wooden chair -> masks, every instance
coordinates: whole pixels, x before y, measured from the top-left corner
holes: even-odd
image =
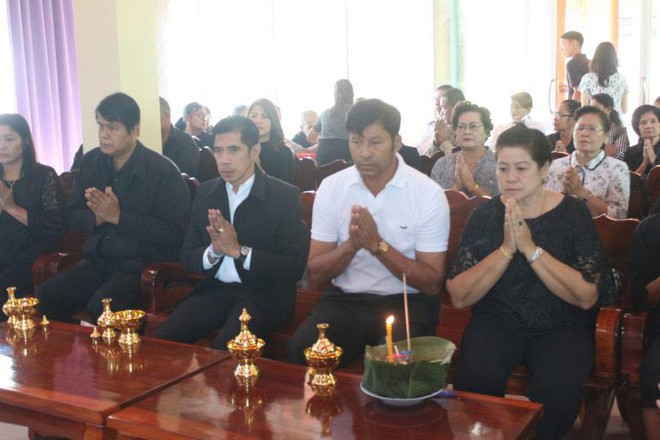
[[[554,151],[552,153],[552,160],[559,159],[570,155],[570,154],[566,152]]]
[[[447,190],[444,194],[453,193],[459,193],[466,197],[465,200],[450,203],[450,229],[446,259],[448,269],[461,238],[468,219],[471,213],[476,207],[490,199],[489,197],[483,196],[479,196],[468,199],[462,192],[451,190]]]
[[[347,162],[341,159],[338,159],[326,164],[316,168],[316,179],[317,187],[319,187],[323,179],[329,176],[350,166]]]
[[[648,175],[647,184],[649,199],[649,208],[653,207],[655,202],[660,195],[660,165],[656,165],[658,166],[653,167]]]
[[[57,177],[63,189],[65,199],[67,203],[70,201],[74,191],[76,176],[77,178],[77,172],[74,171],[70,172],[64,172]]]
[[[194,198],[195,193],[200,184],[200,182],[194,177],[192,177],[185,173],[181,173],[182,177],[188,188],[190,193],[191,199]]]
[[[449,204],[450,208],[459,204],[463,203],[469,199],[469,198],[464,192],[453,189],[445,189],[445,195]]]
[[[630,178],[630,196],[628,210],[628,217],[639,219],[643,218],[646,210],[645,203],[645,193],[644,180],[642,176],[635,172],[631,171],[629,172]]]
[[[219,174],[213,153],[211,149],[205,146],[200,149],[200,154],[198,172],[198,179],[201,183],[211,179],[219,176]]]
[[[628,219],[616,220],[602,214],[594,219],[595,224],[606,252],[610,258],[613,267],[618,270],[622,277],[622,306],[626,311],[623,316],[621,338],[621,370],[624,377],[621,388],[617,391],[617,402],[622,415],[629,425],[632,439],[644,439],[640,387],[640,367],[643,356],[644,343],[650,331],[651,314],[647,312],[635,312],[631,311],[632,304],[630,266],[635,263],[630,261],[630,250],[633,234],[640,221],[636,219]]]
[[[422,168],[421,171],[428,176],[430,176],[434,165],[440,158],[444,157],[444,152],[441,151],[436,153],[430,157],[426,155],[421,155],[420,159],[421,159]]]
[[[317,189],[316,172],[316,165],[313,159],[306,157],[301,158],[296,158],[295,165],[295,185],[298,186],[301,192],[308,191],[314,191]]]
[[[300,198],[302,213],[302,218],[310,230],[311,232],[312,220],[312,214],[316,191],[305,191],[300,194]]]

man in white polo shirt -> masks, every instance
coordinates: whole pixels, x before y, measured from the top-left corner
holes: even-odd
[[[406,273],[409,297],[410,328],[412,336],[435,334],[439,303],[438,296],[443,278],[449,229],[449,209],[443,190],[426,176],[406,165],[397,152],[401,145],[399,130],[401,117],[398,109],[377,99],[360,101],[348,112],[347,123],[350,150],[354,165],[325,179],[317,193],[313,210],[312,237],[308,266],[310,277],[319,284],[332,283],[307,319],[297,330],[289,343],[288,358],[291,362],[304,363],[303,350],[318,338],[317,323],[325,322],[329,324],[328,338],[344,349],[342,365],[346,365],[363,353],[366,344],[375,345],[384,341],[386,317],[395,315],[394,340],[405,339],[403,290],[402,275]]]

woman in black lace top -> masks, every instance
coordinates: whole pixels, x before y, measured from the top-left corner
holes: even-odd
[[[17,296],[24,296],[32,293],[31,266],[38,255],[52,249],[57,238],[64,233],[64,220],[63,216],[64,200],[63,192],[56,173],[53,169],[38,163],[30,129],[26,120],[18,114],[1,114],[0,120],[0,304],[4,304],[7,297],[6,288],[12,286],[17,288]],[[3,313],[0,320],[8,319]]]
[[[590,214],[583,202],[543,188],[551,159],[548,141],[540,131],[517,125],[499,135],[496,149],[498,185],[502,195],[476,208],[468,221],[448,276],[447,289],[455,306],[460,308],[472,306],[472,318],[463,336],[458,372],[454,385],[455,389],[504,396],[507,378],[519,364],[527,364],[532,376],[528,398],[544,405],[544,416],[537,428],[538,439],[559,438],[569,429],[577,415],[586,379],[594,360],[594,324],[606,285],[602,280],[607,273],[606,258]]]

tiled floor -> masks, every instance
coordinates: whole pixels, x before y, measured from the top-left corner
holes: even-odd
[[[603,438],[605,440],[626,440],[631,439],[628,427],[619,414],[616,403],[615,403],[608,425],[606,432]],[[26,440],[28,437],[27,428],[0,423],[0,440]],[[579,421],[576,421],[575,425],[565,438],[567,440],[575,440],[579,439]]]

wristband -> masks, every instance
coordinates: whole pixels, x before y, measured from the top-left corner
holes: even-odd
[[[506,251],[503,247],[501,245],[499,249],[502,254],[508,258],[508,259],[513,260],[513,256]]]
[[[534,263],[536,261],[543,255],[544,251],[541,247],[537,246],[534,252],[530,258],[527,261],[530,265]]]

